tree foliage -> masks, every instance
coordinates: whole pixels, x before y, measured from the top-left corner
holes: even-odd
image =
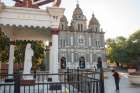
[[[128,40],[127,49],[130,59],[131,58],[130,62],[133,64],[134,63],[135,64],[140,63],[140,30],[138,30],[131,35],[130,36]]]
[[[127,60],[127,55],[128,57],[127,52],[125,49],[126,45],[126,39],[123,37],[118,37],[115,39],[108,39],[106,43],[107,45],[107,52],[108,50],[107,55],[108,59],[112,62],[116,62],[117,64],[120,63],[125,63]]]
[[[110,39],[106,40],[107,48],[106,47],[107,53],[107,58],[112,62],[114,62],[124,64],[133,64],[140,63],[139,60],[140,62],[140,30],[137,31],[131,35],[129,35],[131,36],[127,39],[121,36],[114,39]]]
[[[31,43],[33,51],[34,51],[33,63],[33,67],[39,68],[38,67],[42,65],[43,65],[44,59],[43,61],[44,57],[44,45],[42,41],[16,41],[15,44],[15,55],[14,53],[15,58],[14,63],[23,63],[24,61],[25,50],[27,43]],[[6,63],[8,62],[9,54],[9,43],[10,41],[3,32],[0,32],[0,60],[2,63]]]
[[[3,32],[0,31],[0,61],[4,63],[6,63],[8,61],[9,47],[9,42],[8,44],[9,40],[6,36],[5,36]]]

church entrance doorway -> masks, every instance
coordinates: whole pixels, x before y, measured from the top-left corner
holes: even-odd
[[[85,59],[82,55],[79,59],[79,66],[81,69],[85,68]]]

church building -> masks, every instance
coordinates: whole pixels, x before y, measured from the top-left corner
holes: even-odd
[[[59,28],[60,30],[58,37],[58,56],[59,60],[60,68],[78,68],[76,67],[83,68],[91,68],[97,65],[97,59],[100,57],[102,59],[103,65],[104,67],[105,63],[105,46],[104,33],[100,27],[100,23],[99,22],[94,15],[93,13],[87,27],[87,21],[86,17],[83,13],[82,9],[79,6],[79,4],[77,4],[75,9],[74,9],[70,26],[69,27],[68,22],[66,16],[63,16],[60,20]]]

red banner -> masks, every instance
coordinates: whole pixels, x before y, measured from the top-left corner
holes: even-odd
[[[53,0],[32,0],[32,4],[37,5],[42,5],[50,3],[55,1]]]

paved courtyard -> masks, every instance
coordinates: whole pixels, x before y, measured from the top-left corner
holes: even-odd
[[[120,92],[118,93],[140,93],[140,85],[131,85],[128,80],[127,73],[123,73],[123,76],[121,77],[120,84]],[[108,77],[109,78],[105,79],[105,93],[116,93],[115,88],[114,78],[112,77],[112,73],[111,72],[107,72],[105,73]]]

